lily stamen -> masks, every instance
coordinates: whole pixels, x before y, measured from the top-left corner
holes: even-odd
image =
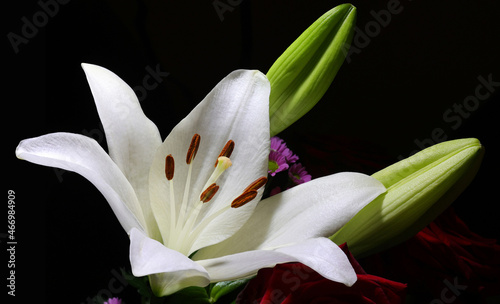
[[[256,180],[247,187],[243,192],[247,192],[251,190],[258,190],[264,186],[267,182],[268,181],[267,177],[260,177],[260,178]]]
[[[176,226],[176,231],[182,230],[182,224],[185,220],[185,216],[187,211],[188,205],[188,198],[191,180],[192,166],[192,162],[196,155],[200,145],[201,137],[199,134],[195,133],[192,138],[186,156],[186,163],[188,166],[188,174],[187,174],[185,186],[183,198],[181,205],[179,217]]]
[[[170,237],[176,225],[176,211],[174,191],[173,182],[175,163],[173,156],[170,153],[165,159],[165,173],[166,177],[169,182],[170,196],[170,203],[169,201],[170,209]]]
[[[171,181],[173,179],[174,173],[175,164],[173,156],[171,154],[167,156],[165,160],[165,173],[167,180]]]
[[[231,204],[231,207],[234,208],[238,208],[243,206],[251,201],[256,197],[258,192],[255,190],[251,190],[244,192],[239,196],[235,199],[233,201]]]
[[[206,203],[210,201],[217,192],[219,190],[219,186],[214,183],[212,183],[200,196],[200,201],[203,201],[201,202]]]
[[[194,159],[199,148],[201,138],[199,134],[194,134],[191,141],[186,157],[186,163],[189,165],[193,159]]]

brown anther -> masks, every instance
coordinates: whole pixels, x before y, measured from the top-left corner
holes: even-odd
[[[221,151],[218,157],[224,156],[230,158],[231,155],[234,149],[235,144],[234,141],[230,140],[225,144],[225,145]],[[215,167],[217,166],[217,162],[216,160]]]
[[[233,201],[231,204],[231,207],[234,208],[238,208],[246,204],[254,199],[257,195],[257,191],[255,190],[251,190],[244,192],[239,196],[235,199]]]
[[[200,201],[202,201],[204,203],[209,202],[214,196],[217,192],[219,188],[219,186],[214,183],[207,187],[200,196]]]
[[[194,134],[191,141],[186,157],[186,163],[189,164],[190,164],[195,157],[199,147],[201,138],[199,134]]]
[[[165,160],[165,173],[166,177],[168,180],[172,180],[174,175],[174,172],[175,164],[173,156],[171,154],[167,156]]]
[[[251,190],[258,190],[266,184],[268,180],[267,177],[260,177],[260,178],[256,180],[247,187],[243,192],[247,192]]]

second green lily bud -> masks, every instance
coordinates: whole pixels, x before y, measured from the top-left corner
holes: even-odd
[[[350,4],[342,4],[332,9],[323,15],[301,34],[276,61],[268,71],[267,76],[271,84],[270,106],[271,137],[285,129],[309,111],[322,97],[332,82],[344,60],[353,36],[356,17],[356,8]]]
[[[473,138],[443,142],[428,148],[408,158],[394,164],[372,175],[387,188],[387,192],[378,197],[359,212],[343,227],[330,238],[337,244],[347,242],[350,250],[356,257],[363,257],[388,248],[409,238],[414,235],[428,224],[451,204],[473,179],[480,165],[484,151],[479,141]]]

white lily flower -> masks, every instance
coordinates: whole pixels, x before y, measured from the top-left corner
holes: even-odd
[[[239,70],[231,73],[218,84],[194,110],[173,129],[163,143],[157,128],[144,114],[132,89],[115,74],[99,66],[82,64],[92,91],[105,132],[109,150],[109,156],[94,139],[80,135],[67,133],[56,133],[23,140],[16,150],[17,157],[35,163],[77,172],[94,184],[105,197],[124,229],[130,236],[130,260],[134,276],[148,276],[155,295],[164,296],[189,286],[205,286],[212,282],[224,281],[253,275],[261,268],[274,266],[278,263],[299,262],[304,263],[328,279],[351,285],[356,281],[356,275],[345,255],[335,243],[324,237],[334,234],[361,209],[385,190],[384,186],[374,178],[358,173],[341,173],[317,179],[260,201],[267,175],[268,155],[270,150],[269,107],[270,86],[266,77],[258,71]]]

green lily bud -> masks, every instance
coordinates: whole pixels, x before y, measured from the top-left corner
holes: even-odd
[[[270,106],[271,137],[285,129],[305,114],[317,103],[327,90],[344,60],[353,37],[356,15],[356,8],[350,4],[342,4],[332,9],[323,15],[301,34],[274,63],[266,75],[271,83]]]
[[[421,230],[450,205],[471,182],[480,166],[484,150],[479,141],[473,138],[448,141],[434,145],[408,158],[394,164],[372,175],[386,187],[387,191],[362,209],[344,226],[330,238],[337,244],[347,242],[350,250],[357,257],[362,257],[386,249],[411,237]]]

